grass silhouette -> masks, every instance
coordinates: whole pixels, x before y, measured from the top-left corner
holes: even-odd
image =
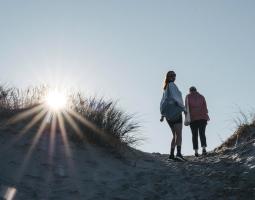
[[[135,116],[126,113],[117,107],[117,103],[111,100],[104,100],[103,98],[91,97],[85,97],[79,92],[67,94],[68,103],[64,111],[62,111],[64,124],[68,136],[73,142],[81,143],[85,141],[101,146],[118,148],[126,146],[136,146],[142,139],[137,134],[140,127],[139,123],[133,119]],[[43,108],[44,102],[43,102],[50,88],[46,86],[32,87],[25,89],[24,90],[3,85],[0,88],[0,116],[2,124],[11,118],[15,118],[15,116],[19,115],[19,121],[14,120],[16,124],[27,124],[35,117],[36,113],[30,114],[22,114],[38,106],[42,106],[40,112]],[[38,121],[32,126],[38,128],[42,120],[36,120]],[[52,120],[49,120],[47,127],[51,127]],[[56,127],[60,127],[58,123]]]
[[[235,132],[225,141],[215,150],[220,150],[225,148],[229,148],[236,147],[243,143],[244,142],[246,142],[255,137],[255,135],[253,135],[255,130],[255,118],[254,114],[247,114],[242,111],[239,111],[239,116],[234,119],[234,123],[235,123],[237,127]]]

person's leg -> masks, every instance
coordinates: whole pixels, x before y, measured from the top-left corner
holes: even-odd
[[[190,126],[192,134],[192,136],[193,150],[195,151],[195,155],[198,156],[198,126],[196,121],[192,122],[191,122]]]
[[[171,145],[170,154],[169,158],[174,158],[174,154],[176,143],[176,135],[173,124],[168,120],[167,119],[167,123],[168,123],[172,133],[173,137],[172,138]]]
[[[173,135],[171,143],[170,156],[169,158],[173,159],[174,158],[174,154],[176,143],[176,135],[174,130],[172,128],[171,130]]]
[[[203,149],[203,154],[206,154],[206,149],[207,145],[205,133],[206,129],[207,122],[205,120],[201,120],[199,124],[199,134],[200,138],[201,146]]]
[[[174,125],[174,130],[176,134],[176,139],[177,151],[177,155],[181,155],[181,151],[182,139],[182,123],[177,123],[175,124]]]
[[[174,129],[171,129],[173,137],[172,138],[171,145],[171,149],[175,149],[176,145],[176,133]]]

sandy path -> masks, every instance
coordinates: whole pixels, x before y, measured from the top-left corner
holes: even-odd
[[[125,159],[110,153],[101,148],[89,144],[79,146],[70,144],[71,155],[67,156],[65,146],[61,138],[60,134],[57,134],[54,154],[50,157],[49,154],[49,139],[48,134],[44,134],[35,148],[32,155],[24,169],[22,171],[23,162],[28,150],[31,145],[31,137],[25,137],[20,141],[12,145],[7,149],[3,147],[16,135],[11,133],[7,135],[3,133],[0,139],[0,157],[1,161],[0,166],[0,197],[5,198],[8,187],[17,189],[14,199],[37,199],[42,200],[50,199],[55,200],[59,199],[63,200],[68,199],[113,199],[117,200],[124,199],[149,199],[186,199],[190,200],[209,199],[243,199],[241,198],[252,199],[254,196],[255,186],[250,177],[255,175],[254,169],[249,169],[239,162],[235,162],[229,155],[218,155],[212,154],[205,158],[201,158],[187,157],[188,162],[183,163],[167,161],[167,155],[151,154],[135,151],[132,153],[129,152],[125,154]]]

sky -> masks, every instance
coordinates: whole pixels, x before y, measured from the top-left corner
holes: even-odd
[[[135,114],[135,120],[140,121],[141,129],[137,134],[147,139],[137,148],[147,152],[169,153],[172,134],[166,122],[160,123],[159,103],[161,99],[163,82],[167,71],[174,70],[177,74],[176,83],[185,98],[190,86],[196,86],[199,92],[204,95],[207,101],[210,119],[206,131],[208,150],[212,150],[234,133],[235,127],[234,119],[239,116],[239,109],[246,113],[254,111],[254,103],[255,41],[254,37],[255,33],[255,2],[251,0],[183,0],[179,1],[163,0],[72,0],[0,0],[0,83],[21,88],[43,84],[58,85],[75,88],[88,95],[95,95],[118,101],[119,108],[130,114]],[[193,154],[190,127],[183,127],[183,154]]]

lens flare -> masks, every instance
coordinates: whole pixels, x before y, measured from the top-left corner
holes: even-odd
[[[50,92],[49,92],[47,96],[46,97],[46,103],[49,108],[52,111],[56,111],[54,112],[62,110],[66,107],[67,101],[66,95],[65,94],[55,90]]]

